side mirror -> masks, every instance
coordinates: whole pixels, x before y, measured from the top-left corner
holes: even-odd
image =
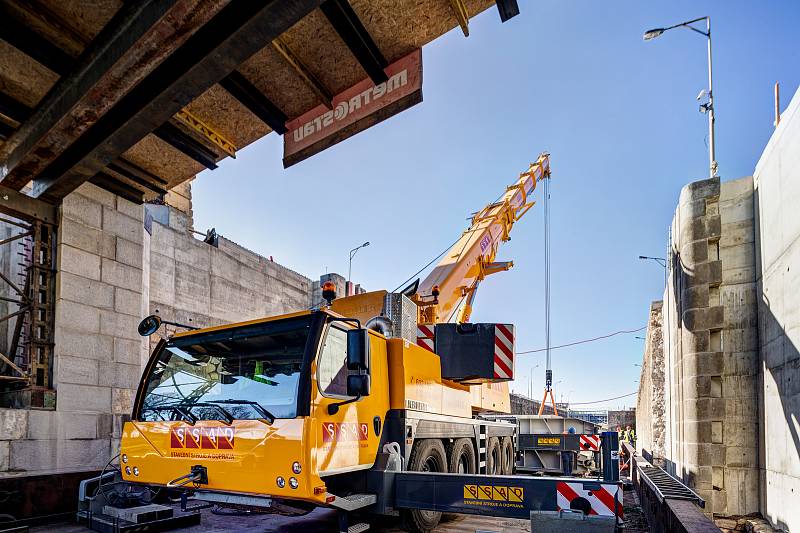
[[[161,326],[162,322],[161,318],[156,315],[150,315],[142,320],[138,326],[138,333],[142,336],[149,336],[156,332]]]
[[[354,397],[362,397],[370,395],[370,376],[365,374],[360,374],[356,375],[347,375],[347,395]]]
[[[369,331],[365,329],[353,329],[347,331],[347,368],[351,371],[367,371],[369,368],[370,342],[369,337]]]

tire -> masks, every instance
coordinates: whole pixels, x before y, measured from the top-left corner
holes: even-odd
[[[472,474],[476,473],[476,453],[471,439],[466,438],[457,439],[451,446],[448,459],[449,473],[461,473]]]
[[[500,447],[501,447],[502,465],[502,475],[511,475],[514,473],[515,461],[515,454],[512,437],[502,437]]]
[[[497,437],[491,437],[487,440],[486,457],[486,474],[491,475],[500,475],[502,472],[502,457],[499,438]]]
[[[426,472],[448,472],[447,454],[441,441],[437,439],[423,439],[415,442],[408,464],[408,470]],[[431,531],[440,523],[442,512],[413,509],[402,512],[405,529],[413,533],[427,533]]]

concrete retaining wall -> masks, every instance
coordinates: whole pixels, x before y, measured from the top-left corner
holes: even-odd
[[[668,291],[668,349],[665,363],[666,441],[665,449],[666,467],[692,487],[708,502],[707,512],[728,515],[758,511],[758,423],[756,415],[757,351],[757,308],[755,294],[753,183],[749,177],[720,184],[718,179],[698,181],[684,187],[673,223]]]
[[[140,363],[145,344],[136,331],[141,312],[143,281],[143,208],[87,183],[65,199],[62,206],[57,249],[56,308],[53,382],[58,395],[55,411],[0,409],[0,472],[18,473],[90,470],[102,468],[116,450],[122,424],[130,412],[140,373]]]
[[[310,279],[221,237],[218,249],[193,237],[186,230],[189,224],[183,213],[170,209],[168,225],[153,222],[150,244],[150,269],[149,288],[150,312],[156,312],[163,318],[202,327],[235,321],[240,321],[310,308],[312,284]]]
[[[757,272],[759,339],[760,358],[759,363],[759,417],[762,421],[761,439],[764,444],[760,457],[761,512],[776,526],[792,531],[800,531],[800,416],[800,90],[785,111],[756,168],[754,179],[756,195],[757,239]]]
[[[659,459],[663,460],[665,453],[664,443],[665,435],[664,367],[663,324],[663,305],[661,301],[655,301],[651,305],[645,344],[636,412],[636,426],[637,436],[636,445],[638,450],[645,450],[653,456],[653,460],[658,464],[662,464]],[[616,426],[610,426],[612,430]]]
[[[137,326],[143,315],[154,311],[171,320],[202,326],[256,318],[305,309],[311,305],[312,280],[221,237],[218,249],[191,236],[191,190],[186,186],[167,199],[178,207],[159,206],[158,220],[151,223],[152,236],[144,228],[145,206],[136,205],[87,183],[65,198],[61,211],[58,240],[54,364],[55,410],[0,409],[0,478],[17,475],[100,470],[117,451],[123,423],[129,418],[142,367],[149,357],[149,343],[138,335]]]

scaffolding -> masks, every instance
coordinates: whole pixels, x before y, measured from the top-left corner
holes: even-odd
[[[25,407],[54,408],[55,394],[52,387],[55,305],[56,237],[55,207],[38,204],[31,210],[29,198],[16,202],[7,193],[0,196],[5,202],[0,204],[0,225],[6,234],[0,241],[0,255],[3,259],[0,269],[0,322],[3,326],[4,337],[0,342],[0,402],[0,407]]]

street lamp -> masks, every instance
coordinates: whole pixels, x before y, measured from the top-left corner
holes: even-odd
[[[533,398],[533,392],[534,374],[534,370],[540,366],[540,364],[536,364],[536,365],[532,367],[530,372],[529,389],[529,394],[530,398]]]
[[[708,74],[708,87],[707,91],[701,91],[697,98],[699,100],[704,97],[708,96],[708,102],[704,103],[700,105],[700,111],[709,115],[709,149],[710,171],[710,178],[717,178],[717,162],[715,156],[715,148],[714,125],[715,121],[713,100],[712,77],[712,46],[710,24],[710,17],[706,16],[664,28],[657,28],[646,31],[643,35],[643,40],[648,41],[657,38],[667,31],[675,28],[684,27],[702,35],[707,38]],[[706,31],[701,30],[690,25],[703,20],[706,20]]]
[[[349,261],[348,276],[347,281],[349,285],[351,277],[352,265],[352,261],[358,250],[362,248],[366,247],[370,245],[369,240],[351,250],[349,254]]]

